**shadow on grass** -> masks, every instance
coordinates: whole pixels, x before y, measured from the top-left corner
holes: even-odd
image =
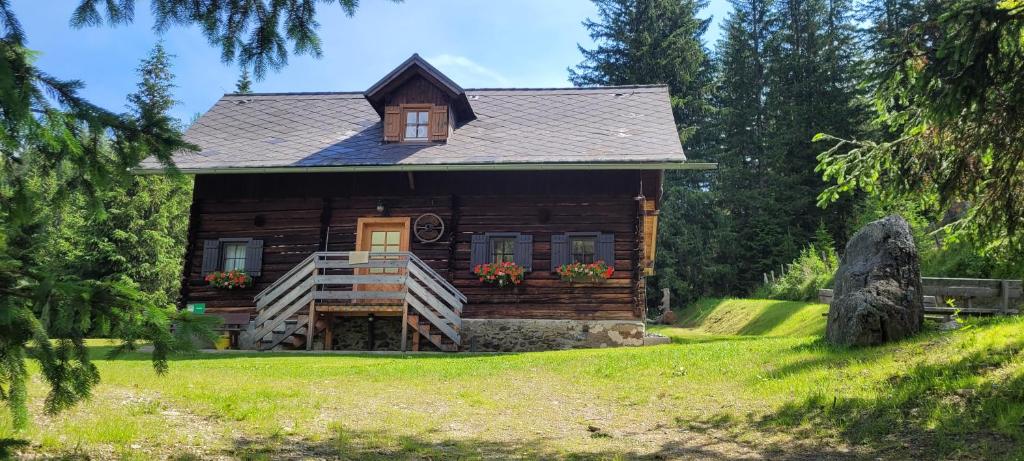
[[[840,369],[854,363],[863,365],[878,361],[893,353],[893,347],[897,347],[901,342],[896,342],[887,347],[857,348],[833,345],[827,342],[822,336],[812,341],[792,346],[789,351],[793,353],[807,353],[815,355],[777,368],[771,371],[770,378],[780,379],[799,374],[819,370],[823,368]],[[919,338],[909,338],[905,341],[913,341]]]
[[[806,304],[782,301],[777,301],[766,305],[764,309],[756,316],[749,321],[739,330],[738,334],[745,335],[759,335],[766,334],[782,324],[801,309],[798,308]]]
[[[603,449],[587,450],[584,442],[567,450],[551,448],[549,438],[503,441],[474,438],[431,440],[430,434],[397,436],[379,431],[355,431],[332,424],[330,438],[320,441],[298,440],[277,436],[258,438],[244,437],[236,439],[231,456],[251,460],[294,459],[420,460],[457,459],[554,459],[577,460],[640,459],[646,460],[683,459],[720,460],[749,460],[770,458],[776,460],[837,459],[851,459],[850,455],[822,447],[815,447],[814,451],[797,451],[789,452],[773,450],[762,452],[749,445],[689,431],[675,431],[672,440],[661,443],[653,452],[641,452],[629,449]],[[608,439],[615,436],[596,432],[589,436],[594,439]]]
[[[892,453],[896,458],[919,459],[1024,459],[1024,376],[1020,364],[1024,340],[1019,340],[996,347],[982,347],[939,363],[921,363],[880,383],[877,397],[869,398],[814,394],[802,400],[785,404],[775,412],[747,422],[754,430],[767,433],[781,431],[801,437],[814,437],[824,431],[834,434],[851,445],[866,446],[877,452]],[[813,359],[793,365],[794,370],[781,370],[776,373],[790,373],[822,364]],[[887,347],[860,350],[856,360],[861,361],[864,352],[879,354],[891,352]],[[713,426],[716,418],[707,420]]]
[[[730,334],[749,336],[769,335],[796,316],[816,313],[819,309],[817,304],[797,301],[771,300],[717,299],[706,298],[697,302],[678,314],[680,319],[678,325],[685,328],[702,329],[724,321],[730,326]],[[820,318],[810,316],[807,320],[808,325],[819,324],[822,331],[824,327],[824,317]],[[729,318],[737,323],[730,323]]]
[[[197,352],[172,354],[167,360],[172,361],[181,361],[212,360],[247,358],[278,358],[285,357],[299,359],[304,358],[321,358],[332,357],[386,359],[408,359],[429,360],[440,359],[447,360],[517,355],[521,353],[496,353],[464,352],[456,354],[441,352],[422,352],[403,354],[398,352],[390,353],[382,353],[353,351],[349,352],[315,351],[310,352],[302,351],[265,352],[253,351],[195,351]],[[150,361],[152,357],[151,353],[142,351],[127,352],[111,357],[110,353],[115,349],[115,345],[88,345],[90,358],[94,360],[129,361]]]
[[[723,342],[740,342],[756,340],[760,338],[750,336],[752,337],[747,337],[723,335],[683,335],[679,336],[675,335],[667,334],[673,344],[705,344]]]
[[[30,443],[29,441],[21,439],[7,438],[0,438],[0,460],[13,459],[16,451],[28,447]]]

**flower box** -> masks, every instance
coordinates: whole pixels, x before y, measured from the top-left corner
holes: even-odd
[[[578,263],[565,264],[558,267],[556,272],[562,280],[571,283],[595,283],[602,282],[611,277],[614,273],[614,269],[601,261],[587,264],[576,262]]]
[[[479,279],[482,283],[494,285],[500,287],[513,287],[522,283],[525,270],[520,266],[512,262],[503,262],[499,263],[494,263],[482,264],[475,266],[473,272]]]
[[[243,271],[237,270],[225,271],[210,272],[205,278],[205,281],[211,286],[215,288],[228,290],[246,288],[252,286],[253,282],[253,278]]]

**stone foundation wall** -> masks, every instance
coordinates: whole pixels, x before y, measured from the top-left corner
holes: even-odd
[[[512,352],[553,350],[561,349],[630,346],[642,346],[644,341],[645,325],[639,321],[592,321],[568,320],[501,319],[463,319],[462,330],[462,351],[489,351]],[[368,329],[366,317],[338,317],[333,324],[333,350],[359,350],[398,351],[401,345],[401,317],[375,317],[374,322],[374,343],[372,348],[368,347]],[[425,339],[420,340],[421,351],[437,350]]]
[[[359,316],[355,317],[337,317],[333,325],[332,349],[357,351],[364,350],[400,350],[402,321],[401,317],[375,317],[373,321],[374,341],[373,347],[368,347],[369,333],[367,317]]]
[[[540,351],[557,349],[610,347],[619,346],[643,346],[645,326],[643,321],[595,321],[573,320],[497,319],[462,319],[462,351]]]

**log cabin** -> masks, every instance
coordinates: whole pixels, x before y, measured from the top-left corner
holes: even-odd
[[[239,320],[238,347],[263,350],[287,348],[358,350],[519,351],[561,348],[643,345],[645,330],[645,276],[652,274],[664,170],[708,168],[707,164],[687,163],[677,134],[667,87],[661,85],[538,89],[464,89],[415,54],[366,90],[361,92],[226,94],[187,130],[186,139],[200,149],[175,155],[176,168],[195,177],[181,294],[182,308]],[[613,269],[583,280],[564,277],[558,269],[571,264],[604,264]],[[245,273],[247,284],[228,289],[213,286],[208,279],[232,271]],[[483,266],[508,275],[521,270],[520,279],[501,287],[479,272]],[[165,173],[164,166],[149,160],[140,167],[141,173]]]

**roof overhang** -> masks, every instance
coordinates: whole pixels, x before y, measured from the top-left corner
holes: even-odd
[[[419,75],[447,94],[452,103],[456,118],[461,122],[475,118],[464,89],[442,73],[417,54],[413,55],[365,91],[363,95],[380,116],[383,117],[384,111],[385,97],[412,77]]]
[[[607,163],[511,163],[489,164],[440,164],[376,165],[324,166],[233,167],[198,168],[194,169],[186,168],[178,169],[179,172],[187,174],[258,174],[281,173],[316,173],[339,172],[394,172],[465,171],[544,171],[567,170],[717,170],[717,163],[675,162],[652,162],[618,163]],[[133,169],[134,174],[163,174],[167,172],[167,168]]]

